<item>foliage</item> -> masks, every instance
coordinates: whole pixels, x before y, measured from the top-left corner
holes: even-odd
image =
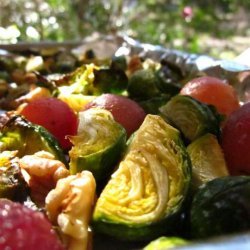
[[[1,0],[0,5],[0,43],[24,41],[30,41],[53,40],[57,41],[70,40],[78,40],[97,32],[106,34],[122,32],[141,41],[156,44],[161,44],[165,46],[197,53],[213,53],[213,49],[205,45],[203,41],[208,37],[220,39],[228,39],[233,36],[238,35],[247,36],[248,31],[247,26],[249,19],[247,13],[250,8],[250,2],[245,0],[236,1],[230,0],[217,1],[215,0],[206,0],[202,1],[194,0],[190,1],[184,0],[109,0],[74,0],[70,1],[64,0],[37,0],[33,1],[19,0]]]

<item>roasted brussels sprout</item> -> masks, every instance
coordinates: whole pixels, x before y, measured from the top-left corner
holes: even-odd
[[[19,157],[23,156],[27,154],[33,154],[39,151],[44,150],[53,154],[55,158],[61,161],[67,165],[67,162],[62,150],[59,145],[56,139],[44,128],[38,125],[36,125],[28,121],[24,117],[17,115],[11,115],[5,123],[1,129],[0,134],[0,152],[7,150],[17,150]]]
[[[188,241],[184,239],[176,237],[165,237],[163,236],[151,242],[145,247],[144,246],[143,250],[165,250],[172,249],[178,246],[188,245]]]
[[[9,52],[5,51],[4,50],[4,54],[0,56],[0,66],[1,70],[3,70],[7,72],[10,72],[15,69],[19,67],[20,69],[20,65],[17,64],[16,59],[18,56],[15,55]]]
[[[94,73],[94,69],[95,69],[99,68],[93,64],[89,64],[87,65],[83,65],[72,72],[65,75],[63,76],[65,77],[55,80],[56,87],[57,85],[59,89],[59,93],[76,94],[85,94],[83,95],[93,94],[94,90],[93,87]]]
[[[211,181],[202,186],[200,190],[196,194],[192,203],[191,212],[191,228],[193,237],[204,238],[212,236],[216,236],[242,232],[245,231],[250,230],[250,176],[228,176],[218,178]]]
[[[145,111],[148,114],[153,114],[158,115],[160,113],[159,108],[169,101],[169,99],[172,97],[168,95],[162,95],[158,97],[154,97],[150,99],[144,101],[140,101],[139,104]]]
[[[25,181],[21,172],[21,170],[18,163],[13,160],[17,152],[15,151],[5,151],[0,153],[0,198],[5,198],[10,199],[14,201],[23,201],[27,198],[29,191],[28,192],[28,187]]]
[[[59,93],[77,94],[90,95],[99,95],[103,93],[114,93],[119,94],[125,91],[128,83],[128,79],[125,73],[122,69],[115,69],[108,67],[99,67],[93,64],[87,64],[78,68],[74,71],[66,75],[60,80],[56,81],[56,85],[59,86]]]
[[[109,93],[120,94],[126,90],[127,88],[128,83],[128,79],[125,73],[122,69],[105,68],[103,69],[95,69],[94,72],[94,80],[93,82],[94,90],[93,94],[98,95],[105,93]]]
[[[209,133],[200,137],[187,146],[187,150],[190,156],[192,164],[192,186],[195,191],[199,186],[205,183],[216,178],[229,175],[224,156],[221,148],[215,135]]]
[[[160,64],[156,64],[153,60],[147,59],[142,65],[142,69],[138,69],[133,72],[129,79],[128,92],[131,98],[135,98],[141,100],[146,100],[163,94],[171,96],[178,94],[180,90],[182,85],[180,81],[184,79],[184,75],[182,73],[181,69],[173,63],[166,64],[163,60]]]
[[[6,82],[10,81],[10,77],[7,71],[0,70],[0,82],[3,83],[1,82]]]
[[[115,121],[111,113],[106,110],[98,108],[92,108],[79,113],[79,124],[78,131],[76,136],[71,136],[70,139],[73,144],[73,148],[69,151],[70,161],[70,171],[72,175],[83,170],[88,170],[92,172],[97,181],[105,179],[110,175],[121,155],[126,143],[126,132],[124,128]]]
[[[172,96],[173,96],[179,93],[180,90],[182,85],[180,83],[181,78],[179,72],[175,72],[169,67],[165,65],[161,65],[163,66],[158,70],[156,72],[157,82],[157,86],[159,90],[163,93],[166,93],[171,95]]]
[[[146,100],[155,97],[159,96],[161,93],[158,88],[157,85],[157,78],[153,69],[142,69],[134,72],[130,77],[127,92],[128,90],[129,96],[133,99]]]
[[[114,70],[119,69],[125,71],[127,70],[127,64],[126,57],[122,55],[121,56],[117,56],[115,55],[111,57],[113,58],[112,59],[110,67],[112,69],[116,69]]]
[[[190,160],[182,141],[178,130],[167,124],[160,116],[154,115],[147,115],[142,125],[132,137],[129,144],[126,154],[108,183],[105,187],[97,201],[93,217],[93,222],[94,230],[116,237],[122,240],[148,240],[161,235],[163,233],[173,233],[176,220],[179,216],[189,187],[191,173],[190,170]]]
[[[215,111],[209,107],[209,106],[198,101],[189,96],[180,95],[176,95],[162,107],[160,107],[160,111],[161,115],[175,127],[180,130],[188,141],[192,141],[203,135],[207,133],[211,133],[219,136],[220,130],[220,121],[215,113]]]

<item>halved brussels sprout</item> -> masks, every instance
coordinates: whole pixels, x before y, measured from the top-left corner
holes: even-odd
[[[180,95],[176,95],[169,101],[163,106],[160,109],[161,115],[175,127],[181,131],[186,139],[192,141],[205,134],[206,133],[211,133],[219,136],[220,128],[220,122],[218,118],[212,109],[207,105],[200,102],[189,96]]]
[[[179,246],[183,246],[188,244],[188,241],[184,239],[176,237],[165,237],[163,236],[151,242],[145,247],[144,246],[143,250],[165,250],[172,249]]]
[[[29,191],[28,192],[28,187],[25,181],[21,172],[21,170],[18,163],[12,160],[16,155],[17,151],[5,151],[0,153],[0,198],[5,198],[10,199],[14,201],[23,201],[27,198]]]
[[[94,93],[95,91],[93,84],[94,78],[94,70],[99,68],[93,64],[89,64],[85,65],[85,64],[80,67],[76,68],[73,72],[67,74],[62,78],[56,81],[55,82],[58,87],[59,93],[66,94],[77,94],[90,95]]]
[[[202,186],[200,190],[195,194],[191,209],[191,229],[193,237],[202,238],[237,233],[250,230],[250,176],[229,176],[217,178],[211,181]]]
[[[136,240],[151,239],[169,231],[174,231],[174,227],[173,223],[177,219],[186,196],[190,181],[191,171],[190,160],[182,141],[178,130],[167,124],[160,116],[154,115],[147,115],[143,123],[139,129],[131,139],[125,156],[98,199],[93,216],[93,221],[94,229],[101,232],[118,238],[124,240]]]
[[[11,115],[5,123],[1,129],[0,134],[0,152],[7,150],[17,150],[18,152],[17,156],[21,157],[28,154],[32,155],[37,152],[43,150],[52,153],[55,157],[57,159],[61,161],[67,165],[67,162],[62,150],[59,145],[56,139],[44,128],[42,126],[36,125],[30,122],[23,117],[18,115]]]
[[[187,146],[187,150],[190,156],[192,164],[192,184],[194,191],[200,186],[205,183],[216,178],[229,175],[224,156],[221,148],[215,135],[209,133],[200,137]]]
[[[128,82],[128,79],[125,71],[119,68],[111,68],[111,66],[107,66],[99,67],[95,64],[91,63],[89,64],[85,64],[78,68],[74,71],[66,75],[60,80],[56,81],[56,85],[59,86],[59,93],[73,94],[94,95],[99,95],[103,93],[113,93],[120,94],[126,90]]]
[[[110,175],[121,155],[126,144],[126,131],[122,126],[115,121],[111,113],[105,109],[97,108],[92,108],[79,113],[79,124],[77,136],[71,136],[70,139],[73,144],[73,148],[69,151],[70,161],[70,171],[72,175],[83,170],[88,170],[92,172],[96,180],[104,179]]]

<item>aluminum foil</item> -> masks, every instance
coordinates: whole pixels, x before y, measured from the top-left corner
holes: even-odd
[[[181,70],[182,74],[188,78],[196,77],[198,75],[207,75],[217,77],[225,80],[235,88],[239,95],[240,100],[242,103],[250,101],[250,64],[248,59],[250,53],[250,49],[240,55],[233,60],[221,60],[211,57],[207,55],[198,54],[194,54],[182,51],[169,49],[162,46],[149,44],[145,43],[141,43],[129,37],[122,37],[123,41],[120,46],[115,53],[115,55],[138,55],[144,58],[150,58],[156,61],[168,63],[177,66]]]

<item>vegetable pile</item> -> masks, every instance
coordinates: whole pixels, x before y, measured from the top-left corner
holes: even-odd
[[[58,51],[54,54],[46,54],[35,55],[30,52],[23,55],[1,56],[0,61],[0,109],[0,220],[4,227],[0,231],[0,248],[31,249],[37,241],[36,249],[63,249],[67,250],[88,249],[114,249],[118,244],[128,249],[135,247],[147,249],[165,249],[179,245],[183,245],[217,236],[243,232],[250,229],[250,156],[249,152],[250,130],[250,103],[240,105],[238,94],[227,80],[199,74],[192,76],[183,73],[180,68],[164,61],[157,62],[137,55],[129,57],[117,56],[101,61],[90,51],[83,56],[78,58],[69,53]],[[18,230],[19,234],[14,234],[12,230]],[[27,220],[20,213],[31,218]],[[32,231],[32,238],[28,237]]]

